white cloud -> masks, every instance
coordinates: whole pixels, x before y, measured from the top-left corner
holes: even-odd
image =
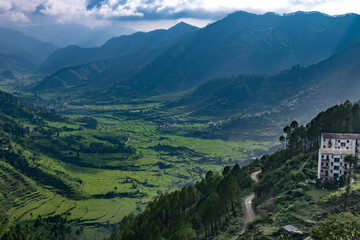
[[[0,1],[0,12],[1,12],[9,11],[10,10],[12,5],[11,4],[10,2],[6,1]]]
[[[271,11],[279,13],[284,13],[298,11],[319,11],[331,14],[342,14],[350,12],[360,13],[360,0],[271,0],[211,0],[0,0],[0,19],[1,23],[11,22],[20,23],[30,22],[34,19],[39,19],[39,15],[44,16],[44,19],[52,19],[57,22],[64,23],[73,22],[92,26],[108,24],[114,21],[121,21],[128,24],[138,26],[150,21],[165,22],[165,20],[170,23],[182,18],[190,19],[192,22],[201,21],[203,26],[205,21],[209,22],[220,17],[237,10],[242,10],[260,13]],[[91,7],[88,6],[89,2],[93,3]]]
[[[16,11],[8,11],[1,14],[0,15],[0,22],[6,22],[10,21],[11,22],[15,22],[21,24],[27,23],[31,23],[30,19],[22,12]]]

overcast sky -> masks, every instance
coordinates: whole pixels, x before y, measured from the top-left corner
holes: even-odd
[[[26,25],[50,23],[75,23],[84,24],[90,27],[109,25],[119,25],[145,31],[157,28],[167,28],[180,21],[184,21],[201,27],[225,16],[229,13],[239,10],[249,11],[254,13],[275,12],[279,14],[298,11],[319,11],[332,15],[348,13],[360,13],[360,0],[0,0],[0,21],[1,25]]]

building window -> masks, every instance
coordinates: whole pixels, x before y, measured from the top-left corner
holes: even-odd
[[[346,144],[347,143],[343,142],[341,144],[342,147],[346,146]]]
[[[337,174],[336,172],[334,175],[335,178],[338,178],[339,176],[338,172]]]
[[[339,170],[339,166],[334,166],[334,170]]]
[[[347,143],[349,143],[349,140],[347,140]]]
[[[340,162],[340,158],[334,158],[334,162]]]
[[[331,162],[331,166],[333,166],[333,162]]]

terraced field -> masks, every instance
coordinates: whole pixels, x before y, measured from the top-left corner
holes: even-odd
[[[13,206],[18,208],[25,205],[27,201],[31,201],[32,199],[36,199],[39,195],[36,185],[29,179],[28,179],[17,171],[10,165],[0,160],[0,202],[2,207],[1,211],[6,212],[11,206],[11,201],[13,204]],[[20,195],[22,196],[19,199],[18,196]]]
[[[205,139],[188,134],[194,131],[206,132],[211,128],[210,119],[196,119],[181,113],[162,111],[157,103],[150,102],[145,104],[80,106],[68,106],[64,112],[72,121],[46,121],[46,129],[54,129],[52,135],[40,135],[36,132],[30,133],[26,145],[12,143],[12,148],[23,154],[27,166],[20,172],[7,163],[0,161],[2,174],[0,186],[6,186],[8,182],[12,183],[5,189],[1,189],[2,194],[9,192],[5,198],[0,194],[1,199],[9,203],[6,211],[12,221],[34,220],[39,216],[67,215],[69,220],[84,227],[84,237],[89,240],[93,235],[97,239],[102,238],[112,231],[126,214],[142,210],[146,204],[159,194],[177,189],[201,179],[208,170],[220,171],[223,166],[236,163],[245,164],[263,153],[276,144],[273,140],[259,141],[243,138],[235,140]],[[77,120],[89,116],[95,119],[98,124],[96,128],[88,128]],[[29,128],[35,127],[28,123]]]

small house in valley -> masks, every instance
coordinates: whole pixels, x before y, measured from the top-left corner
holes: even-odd
[[[283,231],[290,237],[296,237],[303,236],[303,232],[300,231],[295,227],[291,225],[285,225],[287,226],[283,226]]]

